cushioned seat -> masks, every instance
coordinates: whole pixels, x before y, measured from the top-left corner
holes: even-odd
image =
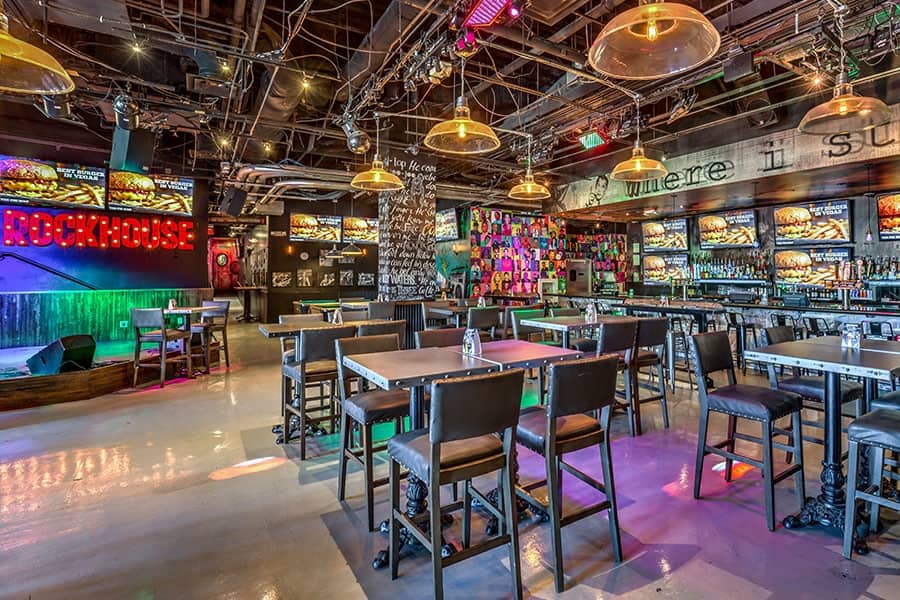
[[[305,368],[306,377],[321,375],[334,375],[337,371],[337,361],[325,359],[326,360],[307,361]],[[282,374],[295,379],[300,379],[300,373],[299,364],[295,363],[282,365]]]
[[[795,376],[780,380],[778,383],[778,389],[798,394],[805,398],[813,399],[824,403],[825,385],[824,378],[812,376]],[[859,383],[842,379],[840,383],[841,391],[841,402],[847,402],[852,401],[861,397],[863,393],[863,386]]]
[[[570,348],[583,352],[596,352],[597,346],[597,341],[593,339],[585,338],[578,338],[574,340],[570,340]]]
[[[883,409],[896,410],[900,411],[900,390],[898,390],[884,395],[878,398],[871,400],[869,408],[870,410]]]
[[[430,477],[430,446],[428,429],[420,429],[396,435],[389,440],[387,446],[388,452],[393,459],[404,466],[421,479],[428,481]],[[472,438],[441,443],[441,459],[440,466],[442,470],[503,455],[503,445],[496,435],[484,435]]]
[[[735,384],[714,389],[708,393],[708,405],[711,410],[759,421],[771,421],[790,414],[800,409],[801,403],[800,397],[794,393],[757,386],[739,384]]]
[[[543,407],[535,407],[521,413],[517,429],[517,442],[533,451],[542,452],[544,448],[547,425],[546,420],[546,413]],[[582,414],[574,414],[558,417],[556,421],[556,442],[561,442],[590,433],[601,431],[600,423],[592,417]]]
[[[343,408],[346,414],[359,423],[367,424],[402,417],[409,412],[409,404],[410,398],[408,393],[402,390],[396,391],[376,390],[372,391],[359,393],[348,398],[343,403]]]
[[[848,440],[864,444],[877,446],[891,450],[900,449],[900,411],[888,409],[878,409],[854,420],[848,427]]]

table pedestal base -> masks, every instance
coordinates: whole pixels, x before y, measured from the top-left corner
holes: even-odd
[[[790,515],[784,518],[783,524],[786,529],[798,529],[815,525],[819,525],[834,530],[843,538],[845,526],[845,507],[843,503],[838,505],[830,504],[821,495],[815,498],[808,497],[801,511],[796,515]],[[854,552],[860,555],[867,555],[869,550],[865,539],[868,534],[867,518],[858,512],[854,535]]]

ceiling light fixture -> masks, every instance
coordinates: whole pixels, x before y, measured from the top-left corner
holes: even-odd
[[[637,182],[655,180],[665,177],[668,173],[664,165],[659,161],[646,157],[640,141],[640,96],[635,97],[636,109],[635,123],[636,131],[636,138],[631,158],[618,163],[613,169],[610,175],[612,179],[629,182]]]
[[[371,140],[367,133],[357,128],[355,124],[355,118],[346,112],[343,116],[343,122],[341,126],[347,137],[347,146],[350,151],[355,154],[363,154],[367,153],[371,145]]]
[[[546,186],[534,180],[531,167],[531,148],[532,136],[528,133],[527,138],[526,170],[523,182],[512,187],[508,193],[508,198],[519,200],[542,200],[552,196]]]
[[[343,257],[342,253],[337,247],[336,243],[334,243],[331,249],[326,250],[325,254],[325,258],[334,259],[339,259]]]
[[[358,246],[351,241],[344,246],[341,251],[342,256],[347,256],[351,257],[360,256],[364,255],[364,251]],[[351,197],[351,204],[350,217],[352,218],[354,215],[354,199],[355,198]]]
[[[474,28],[479,27],[487,27],[493,25],[499,20],[510,3],[509,0],[481,0],[476,2],[463,22],[465,26]],[[513,16],[510,11],[510,16]]]
[[[380,154],[380,119],[376,117],[376,151],[370,169],[359,173],[353,178],[350,184],[352,188],[377,192],[402,190],[404,187],[403,181],[397,176],[384,169]]]
[[[126,130],[133,130],[138,129],[140,120],[140,107],[132,97],[125,92],[116,96],[112,104],[116,121],[116,127]]]
[[[633,80],[644,80],[665,77],[690,70],[710,60],[718,51],[721,42],[719,32],[704,15],[692,7],[672,2],[645,2],[614,17],[603,29],[590,48],[588,58],[592,67],[599,72],[614,78]]]
[[[461,64],[461,92],[458,98],[453,119],[440,122],[433,126],[424,139],[424,144],[431,149],[438,152],[461,155],[478,154],[494,151],[500,147],[500,141],[490,126],[471,119],[469,107],[465,95],[465,79],[464,75],[465,59]]]
[[[607,144],[609,140],[609,136],[606,130],[599,126],[595,126],[579,135],[579,141],[584,149],[585,150],[590,150]]]
[[[835,24],[839,34],[840,70],[833,92],[833,98],[810,109],[799,122],[798,130],[802,133],[819,135],[836,134],[845,134],[864,131],[886,124],[891,121],[891,111],[884,102],[877,98],[856,95],[848,79],[846,68],[846,54],[843,28],[845,15],[850,11],[846,4],[834,4]]]
[[[2,3],[0,3],[0,65],[0,92],[18,94],[43,95],[53,95],[69,93],[75,89],[75,85],[63,67],[53,56],[37,47],[14,37],[9,32],[8,17],[2,11]]]

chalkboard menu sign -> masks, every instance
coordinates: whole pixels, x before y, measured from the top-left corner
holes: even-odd
[[[881,195],[877,200],[878,214],[878,229],[880,241],[900,241],[900,194]]]
[[[389,300],[407,300],[434,297],[436,290],[435,237],[436,166],[422,157],[402,152],[396,152],[386,160],[386,168],[401,178],[405,185],[404,189],[394,192],[382,192],[379,199],[379,227],[380,231],[379,252],[378,293]]]
[[[702,216],[697,220],[700,234],[700,247],[705,250],[709,249],[754,247],[758,247],[756,216],[756,211],[749,209]]]
[[[849,200],[836,200],[832,201],[784,206],[774,209],[775,237],[775,245],[804,245],[814,243],[839,244],[852,242]]]
[[[826,281],[836,279],[836,265],[842,261],[849,261],[852,257],[852,249],[847,247],[839,248],[820,248],[785,250],[776,252],[774,257],[775,267],[775,283],[795,284],[809,286],[824,286]]]
[[[683,218],[658,221],[644,222],[642,226],[643,252],[657,252],[684,251],[688,250],[687,220]]]

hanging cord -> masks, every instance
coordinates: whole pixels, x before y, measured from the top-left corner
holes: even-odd
[[[636,95],[635,99],[636,109],[635,125],[636,127],[636,147],[640,147],[640,129],[641,131],[640,122],[641,118],[640,111],[640,95]]]

